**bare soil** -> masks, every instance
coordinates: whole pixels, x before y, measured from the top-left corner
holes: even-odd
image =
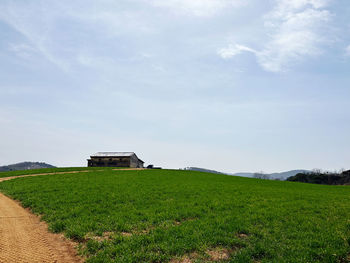
[[[54,234],[49,232],[45,223],[40,221],[38,217],[32,214],[27,210],[22,207],[16,202],[0,193],[0,262],[3,263],[39,263],[43,262],[47,263],[56,262],[68,263],[83,262],[83,259],[78,256],[73,242],[69,241],[62,236],[64,235]]]

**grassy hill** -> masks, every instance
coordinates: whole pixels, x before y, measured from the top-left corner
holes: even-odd
[[[263,180],[191,171],[162,170],[118,171],[107,169],[102,171],[92,170],[86,173],[48,175],[16,179],[0,183],[0,191],[22,202],[25,207],[30,207],[35,213],[43,215],[42,219],[48,222],[52,232],[63,232],[66,236],[80,242],[80,252],[86,256],[88,262],[245,262],[350,262],[350,188],[346,186],[330,186]]]

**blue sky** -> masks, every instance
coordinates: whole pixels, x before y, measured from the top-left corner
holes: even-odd
[[[230,172],[247,171],[278,171],[301,168],[310,169],[314,168],[331,169],[350,168],[350,5],[348,0],[161,0],[43,1],[1,0],[0,8],[0,165],[28,160],[43,161],[60,166],[83,166],[90,154],[99,151],[134,151],[147,163],[173,168],[196,166]]]

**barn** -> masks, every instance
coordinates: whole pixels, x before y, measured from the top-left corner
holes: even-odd
[[[143,168],[143,166],[144,162],[140,159],[137,156],[134,152],[99,152],[90,156],[90,159],[86,160],[88,161],[88,167],[120,167],[139,168]]]

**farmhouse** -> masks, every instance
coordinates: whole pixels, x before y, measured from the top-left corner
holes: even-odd
[[[90,159],[86,160],[88,161],[88,167],[122,167],[139,168],[143,168],[143,166],[144,162],[138,158],[136,154],[133,152],[99,152],[92,155],[91,154]]]

